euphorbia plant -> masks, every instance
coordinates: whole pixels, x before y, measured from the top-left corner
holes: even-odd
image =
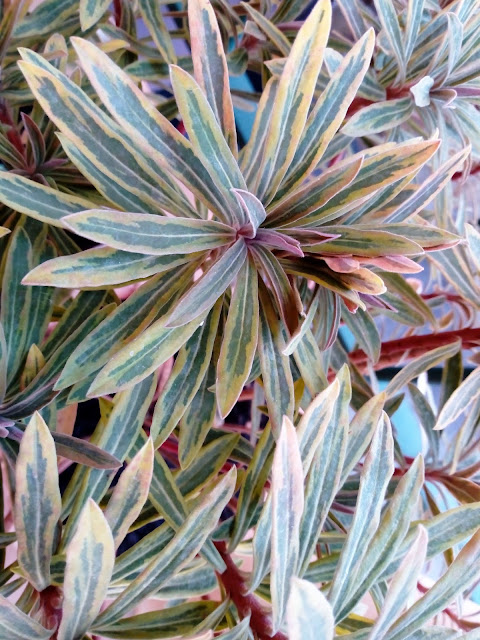
[[[3,236],[0,439],[5,510],[1,545],[17,549],[0,575],[0,618],[8,638],[254,638],[454,638],[474,624],[450,605],[479,581],[480,491],[478,484],[478,368],[464,378],[464,367],[478,363],[479,233],[472,225],[473,199],[454,200],[475,166],[476,146],[471,134],[476,106],[475,24],[479,1],[377,0],[371,8],[360,2],[270,2],[231,4],[192,0],[171,7],[155,1],[84,2],[45,0],[32,10],[22,3],[4,16],[6,77],[18,79],[18,93],[9,84],[3,98],[0,188]],[[422,440],[416,455],[405,449],[403,412],[408,405]],[[97,402],[101,413],[89,442],[74,414]],[[251,133],[243,145],[236,126],[246,100],[256,108]],[[255,74],[260,92],[231,90],[230,75]],[[459,109],[432,127],[432,113],[459,97]],[[434,396],[425,372],[443,367],[440,396]],[[444,612],[458,630],[431,625]],[[176,40],[189,44],[190,55],[177,56]],[[434,32],[439,52],[427,43]],[[377,376],[389,367],[386,384]]]

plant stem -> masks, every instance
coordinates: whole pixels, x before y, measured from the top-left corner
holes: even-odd
[[[271,613],[267,604],[263,602],[253,594],[248,594],[248,587],[242,573],[238,568],[231,557],[226,550],[226,544],[223,542],[216,542],[215,545],[226,565],[226,570],[221,574],[217,574],[227,593],[235,605],[239,614],[242,619],[250,615],[250,628],[258,640],[288,640],[286,635],[281,632],[272,635],[272,628]]]

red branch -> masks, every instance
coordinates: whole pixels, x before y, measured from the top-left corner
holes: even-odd
[[[260,640],[288,640],[287,636],[279,631],[272,636],[272,624],[270,612],[267,605],[254,595],[248,593],[248,588],[244,577],[226,550],[226,544],[223,542],[216,542],[215,545],[227,567],[224,573],[217,574],[227,593],[235,605],[242,619],[250,615],[250,627],[256,637]]]
[[[408,354],[408,360],[417,357],[435,348],[446,345],[458,339],[462,340],[462,347],[467,349],[480,345],[480,328],[467,328],[469,329],[456,330],[425,335],[416,335],[398,339],[383,343],[381,349],[381,355],[374,368],[377,370],[390,366],[401,361]],[[349,360],[362,370],[369,362],[369,359],[362,349],[357,349],[349,354]]]
[[[47,629],[55,629],[55,632],[50,640],[55,640],[57,637],[58,628],[62,618],[62,604],[63,596],[61,591],[58,587],[50,586],[39,593],[40,601],[40,606],[42,613],[42,619],[41,621]]]

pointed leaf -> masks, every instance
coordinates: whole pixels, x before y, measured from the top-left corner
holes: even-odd
[[[197,82],[203,90],[232,152],[236,157],[237,151],[236,130],[228,74],[228,69],[220,31],[210,0],[196,0],[188,2],[188,11],[191,42],[191,48],[195,78]]]
[[[130,527],[138,517],[147,499],[153,471],[153,441],[149,438],[144,446],[134,457],[122,473],[119,480],[114,489],[105,512],[105,517],[112,532],[115,548],[118,548],[128,532]]]
[[[273,459],[271,492],[272,498],[272,532],[271,585],[274,633],[279,629],[284,617],[290,592],[290,583],[297,570],[297,565],[299,557],[299,545],[300,523],[303,511],[303,472],[298,439],[294,426],[285,415]]]
[[[16,467],[15,518],[15,528],[19,545],[18,560],[21,569],[38,591],[45,589],[50,583],[50,566],[57,525],[61,511],[61,501],[55,444],[48,428],[37,412],[31,419],[22,439]]]
[[[288,636],[290,640],[315,640],[319,638],[323,640],[333,640],[334,634],[334,619],[331,607],[327,600],[318,588],[310,582],[293,577],[291,587],[291,593],[287,608],[287,622]]]
[[[229,413],[235,404],[249,376],[257,346],[259,325],[258,280],[257,272],[253,261],[250,257],[245,262],[238,274],[230,305],[217,367],[217,374],[216,393],[220,412],[223,418]]]
[[[99,612],[107,593],[115,559],[113,537],[101,509],[90,499],[85,507],[79,520],[76,532],[68,547],[64,583],[64,598],[61,623],[58,632],[58,640],[73,640],[81,637],[89,628]]]
[[[231,243],[235,238],[233,230],[219,222],[176,218],[163,218],[152,214],[132,213],[125,213],[114,210],[93,209],[69,216],[64,219],[65,225],[79,235],[120,250],[131,251],[148,255],[165,255],[191,253],[212,249]]]
[[[97,619],[95,627],[109,625],[121,618],[128,611],[147,596],[155,591],[196,555],[203,545],[212,528],[216,525],[223,509],[233,493],[235,486],[235,473],[233,468],[200,502],[197,507],[193,509],[176,535],[156,557],[149,564],[145,569]]]

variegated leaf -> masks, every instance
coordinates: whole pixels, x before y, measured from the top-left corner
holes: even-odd
[[[64,598],[61,623],[58,632],[58,640],[73,640],[81,637],[87,631],[98,614],[105,598],[113,569],[115,556],[113,539],[111,531],[102,512],[93,500],[89,500],[86,505],[78,522],[76,532],[67,549],[67,554],[64,585]]]
[[[237,156],[237,147],[235,123],[228,74],[228,68],[220,31],[210,0],[193,0],[188,3],[188,11],[191,41],[191,47],[195,78],[197,82],[203,90],[221,128],[224,136],[233,154]]]
[[[191,321],[212,307],[215,302],[225,291],[237,275],[247,258],[247,248],[243,238],[239,238],[234,245],[229,248],[217,259],[194,285],[180,298],[166,322],[166,327],[179,327]]]
[[[56,451],[54,441],[47,426],[40,415],[36,413],[31,419],[22,439],[16,466],[15,525],[19,547],[18,560],[21,569],[38,591],[45,589],[50,583],[50,566],[57,526],[61,511],[61,499],[59,486]]]
[[[112,532],[115,548],[119,547],[130,527],[138,517],[147,499],[153,471],[153,458],[154,452],[152,439],[148,439],[146,444],[132,459],[121,475],[119,480],[114,489],[105,512],[105,517]]]
[[[301,137],[314,91],[330,29],[331,17],[331,6],[328,0],[319,0],[299,31],[286,62],[277,90],[268,127],[261,163],[255,184],[255,193],[266,204],[275,194],[292,160]]]
[[[284,617],[290,593],[291,580],[296,574],[299,557],[299,547],[300,525],[304,504],[303,471],[298,438],[295,428],[286,415],[283,420],[282,427],[277,443],[273,460],[271,493],[272,497],[272,526],[271,585],[273,620],[273,629],[275,634],[281,625]]]
[[[95,623],[95,628],[112,624],[119,619],[138,602],[157,589],[163,584],[191,559],[196,555],[203,545],[212,528],[216,525],[222,511],[234,491],[236,475],[233,468],[198,504],[189,515],[175,536],[155,558],[151,561],[138,578],[131,582],[125,590],[97,619]]]
[[[69,216],[63,220],[66,226],[78,234],[100,243],[125,251],[133,250],[138,253],[162,256],[176,254],[192,253],[216,248],[232,242],[236,239],[233,230],[220,222],[175,218],[164,218],[150,214],[120,212],[113,210],[94,209]]]
[[[235,404],[249,376],[257,346],[259,326],[258,278],[253,259],[249,258],[244,263],[237,276],[236,283],[230,303],[228,317],[225,325],[223,339],[217,367],[216,396],[220,412],[224,418],[229,413]]]
[[[315,640],[320,637],[324,640],[332,640],[334,636],[334,619],[332,609],[326,598],[316,586],[310,582],[293,577],[291,584],[291,594],[288,602],[286,620],[289,640]]]
[[[2,632],[8,640],[47,640],[54,634],[54,629],[50,630],[46,629],[33,619],[28,616],[5,597],[0,594],[0,622],[2,626]]]

